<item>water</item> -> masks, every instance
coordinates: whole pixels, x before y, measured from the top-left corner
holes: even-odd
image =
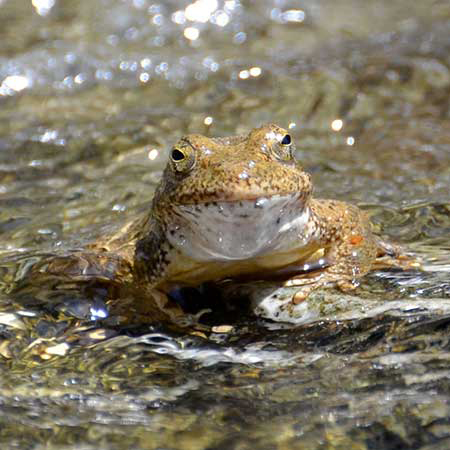
[[[450,9],[446,1],[341,1],[175,2],[125,1],[0,0],[0,400],[1,446],[7,448],[46,449],[99,449],[396,448],[447,448],[450,444],[449,407],[450,245],[449,236],[450,133],[449,100]],[[368,210],[381,233],[406,246],[424,260],[425,272],[377,272],[365,278],[356,292],[345,296],[333,290],[320,292],[311,299],[304,323],[297,325],[273,323],[242,314],[229,321],[216,316],[214,329],[183,331],[139,320],[129,323],[110,311],[100,291],[88,296],[75,282],[56,299],[43,287],[24,288],[21,297],[10,293],[30,265],[49,254],[66,254],[112,231],[147,207],[166,159],[169,146],[188,131],[214,136],[241,133],[268,121],[289,127],[298,147],[297,156],[313,176],[316,195],[355,202]]]

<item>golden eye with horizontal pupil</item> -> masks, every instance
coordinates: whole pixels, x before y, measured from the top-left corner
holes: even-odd
[[[190,146],[182,147],[176,147],[171,150],[170,155],[170,159],[173,167],[176,172],[184,172],[189,170],[193,167],[195,160],[194,150]]]

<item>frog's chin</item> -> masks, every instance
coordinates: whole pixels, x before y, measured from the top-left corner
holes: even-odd
[[[167,236],[171,244],[186,256],[198,261],[223,261],[244,260],[258,257],[274,252],[282,252],[306,246],[312,239],[314,230],[311,224],[310,210],[303,202],[298,193],[290,195],[277,195],[233,202],[215,202],[191,205],[179,205],[173,208],[175,219],[167,231]]]

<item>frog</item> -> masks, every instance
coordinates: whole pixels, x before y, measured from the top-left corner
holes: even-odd
[[[367,213],[356,206],[342,201],[314,197],[312,179],[297,159],[294,141],[289,131],[275,124],[265,124],[244,134],[227,137],[210,137],[199,134],[186,134],[169,150],[168,161],[147,211],[112,235],[93,243],[78,253],[42,264],[39,268],[41,272],[67,275],[69,279],[100,279],[120,288],[126,285],[134,291],[133,300],[126,306],[131,308],[140,302],[148,306],[148,314],[156,320],[168,320],[178,323],[191,323],[199,318],[191,318],[173,298],[170,293],[186,287],[197,287],[206,283],[243,282],[249,284],[262,280],[270,280],[282,286],[295,286],[295,291],[289,301],[277,305],[274,299],[267,308],[258,310],[261,316],[276,320],[275,310],[282,309],[284,318],[294,314],[297,305],[305,301],[312,292],[320,288],[333,286],[345,292],[356,288],[361,278],[373,270],[392,267],[406,269],[418,267],[419,263],[399,246],[386,241],[377,235]]]

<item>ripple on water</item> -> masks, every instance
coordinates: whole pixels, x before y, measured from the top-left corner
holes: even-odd
[[[341,0],[337,6],[325,0],[299,6],[284,2],[196,1],[155,3],[145,0],[74,2],[0,1],[0,355],[1,448],[83,448],[313,448],[324,446],[383,448],[448,447],[450,438],[448,385],[449,325],[449,116],[448,8],[441,2],[390,2]],[[65,254],[115,230],[147,207],[171,144],[188,131],[220,136],[241,133],[266,121],[289,127],[298,144],[297,157],[312,174],[317,194],[359,203],[370,213],[379,232],[404,244],[423,260],[424,272],[381,271],[370,274],[351,295],[323,289],[301,305],[298,323],[276,323],[253,317],[240,303],[232,312],[222,310],[208,318],[216,327],[180,330],[142,320],[128,321],[114,311],[106,290],[76,285],[26,285],[29,269],[48,255]],[[260,292],[272,294],[277,287],[266,285]],[[293,294],[286,288],[278,293],[280,297]],[[261,299],[252,291],[254,304]]]

